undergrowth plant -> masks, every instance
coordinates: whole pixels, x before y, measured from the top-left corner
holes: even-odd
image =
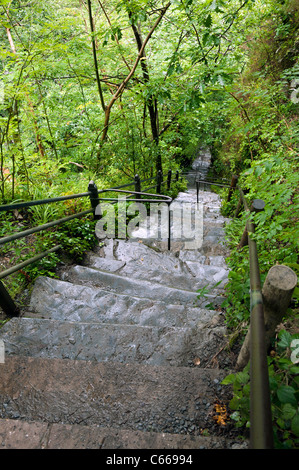
[[[298,448],[299,444],[299,361],[298,354],[299,334],[292,335],[284,329],[279,332],[271,355],[268,359],[269,381],[270,385],[272,418],[273,422],[273,435],[275,448]],[[233,392],[233,397],[229,404],[231,411],[230,418],[235,424],[236,428],[250,428],[250,388],[249,363],[243,370],[234,374],[229,374],[222,382],[223,385],[228,385],[232,386]]]
[[[298,165],[296,161],[289,158],[275,155],[263,155],[264,159],[252,162],[251,168],[241,173],[239,180],[240,187],[246,191],[246,197],[249,207],[254,199],[262,199],[265,203],[264,211],[250,215],[255,224],[255,233],[249,235],[256,241],[262,285],[270,268],[276,264],[286,265],[293,269],[299,278],[299,254],[298,250],[299,230],[299,199],[298,190],[299,182]],[[292,331],[292,325],[297,325],[299,308],[299,291],[298,284],[293,293],[292,302],[283,320],[283,325],[289,325],[280,331],[271,353],[268,357],[268,369],[270,381],[274,437],[276,448],[293,448],[299,445],[299,412],[298,408],[299,390],[299,367],[291,354],[292,343],[299,335]],[[222,305],[226,310],[226,322],[231,331],[240,331],[239,340],[242,343],[250,322],[250,282],[248,245],[240,249],[238,245],[244,230],[248,214],[242,211],[237,219],[232,217],[240,195],[236,190],[231,202],[223,204],[223,214],[232,218],[226,229],[226,237],[231,250],[227,262],[230,270],[228,283],[226,287],[226,299]],[[230,403],[232,413],[231,418],[237,427],[249,426],[249,415],[250,405],[249,398],[250,386],[248,366],[243,371],[227,376],[223,383],[233,387],[233,397]]]

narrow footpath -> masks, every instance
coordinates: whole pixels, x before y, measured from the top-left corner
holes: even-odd
[[[105,239],[94,251],[87,254],[84,263],[59,269],[60,279],[40,277],[36,280],[28,308],[22,317],[12,319],[0,329],[0,338],[5,342],[5,363],[0,365],[0,448],[5,449],[120,449],[230,449],[247,447],[239,439],[219,411],[227,406],[230,391],[220,383],[233,365],[225,348],[227,341],[225,324],[221,307],[228,270],[224,261],[228,251],[224,241],[224,226],[226,219],[220,215],[221,200],[215,193],[200,190],[199,201],[203,208],[203,242],[201,248],[185,249],[183,244],[173,240],[169,252],[165,240],[132,239],[126,240]],[[196,205],[196,190],[191,186],[187,191],[178,195],[176,203]],[[207,286],[210,290],[201,296],[198,291]]]

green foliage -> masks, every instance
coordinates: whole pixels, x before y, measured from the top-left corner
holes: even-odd
[[[250,394],[249,371],[249,364],[243,371],[235,374],[229,374],[222,382],[223,385],[228,385],[232,386],[233,396],[229,404],[229,407],[232,412],[230,415],[230,419],[231,419],[235,422],[235,426],[239,428],[244,426],[246,427],[250,427],[249,413],[250,407]]]
[[[72,257],[77,261],[81,261],[83,256],[89,249],[93,248],[96,242],[95,229],[95,221],[87,218],[81,219],[74,219],[71,221],[67,222],[60,228],[59,228],[53,233],[52,237],[56,244],[61,244],[64,250]]]
[[[269,378],[271,397],[271,405],[275,448],[298,448],[299,442],[299,379],[298,381],[299,373],[298,359],[295,353],[295,348],[298,352],[299,334],[292,335],[285,330],[281,330],[278,335],[276,346],[276,351],[268,358],[269,368]],[[230,417],[235,423],[236,427],[250,427],[250,418],[249,414],[250,406],[250,388],[249,365],[243,371],[235,374],[230,374],[223,380],[222,384],[232,386],[233,393],[233,397],[230,402],[229,406],[232,412]],[[296,339],[297,341],[296,346],[294,346]]]
[[[255,234],[250,236],[257,242],[260,271],[262,282],[271,266],[277,263],[286,265],[298,272],[298,256],[299,222],[298,214],[299,202],[297,190],[299,183],[299,175],[296,162],[285,158],[267,155],[265,159],[253,162],[251,168],[242,173],[240,179],[240,186],[249,190],[246,196],[247,200],[262,199],[265,203],[265,210],[252,217],[256,225]],[[226,233],[231,252],[227,261],[231,270],[229,274],[229,282],[227,286],[227,298],[223,306],[227,308],[227,314],[228,324],[232,327],[237,326],[238,322],[248,322],[250,310],[249,283],[249,261],[248,246],[238,250],[238,244],[244,231],[247,215],[243,212],[239,219],[234,219],[226,228]],[[230,204],[225,205],[224,213],[228,213],[236,203],[237,199],[236,194]],[[296,290],[294,297],[298,295]]]

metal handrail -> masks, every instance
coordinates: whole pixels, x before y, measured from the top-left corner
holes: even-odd
[[[88,192],[70,195],[56,197],[39,200],[30,201],[13,203],[5,205],[1,205],[0,207],[0,211],[6,211],[18,209],[37,205],[49,204],[50,203],[63,201],[78,198],[90,196],[90,191],[88,191]]]
[[[162,183],[163,185],[166,181],[170,186],[171,178],[171,170],[169,170],[167,178],[164,182],[162,171],[155,176],[142,180],[140,180],[137,174],[132,182],[117,187],[104,189],[99,191],[92,180],[89,184],[87,192],[38,200],[18,202],[10,204],[0,205],[0,212],[7,211],[68,200],[85,197],[90,197],[91,207],[90,209],[44,224],[4,237],[0,238],[0,246],[13,241],[64,223],[73,219],[82,217],[91,213],[93,213],[96,219],[95,210],[100,200],[117,200],[114,198],[99,198],[99,193],[110,192],[116,192],[129,194],[130,202],[138,201],[143,202],[157,202],[157,198],[164,200],[168,205],[173,201],[171,197],[158,194],[150,194],[145,192],[156,187],[159,192]],[[0,305],[7,316],[15,316],[19,315],[20,311],[1,281],[4,278],[37,261],[50,254],[59,250],[62,245],[58,245],[10,268],[0,273],[0,301]],[[153,180],[157,179],[157,184],[149,188],[145,188],[143,192],[136,190],[140,187],[140,183]],[[131,187],[135,184],[135,191],[123,190],[119,188]],[[131,199],[131,195],[139,195],[139,198]],[[168,247],[170,250],[170,231],[169,233]],[[174,180],[178,181],[178,171]],[[152,198],[141,198],[143,196],[152,196]]]
[[[6,237],[0,238],[0,245],[3,245],[9,242],[13,241],[17,239],[23,238],[37,232],[42,231],[57,225],[60,225],[66,222],[76,218],[82,217],[88,214],[93,212],[93,209],[88,209],[88,210],[65,217],[45,224],[20,232],[15,233]]]
[[[250,235],[255,233],[255,226],[249,215],[247,220],[246,227],[248,235],[249,257],[250,265],[250,327],[251,331],[250,342],[250,447],[253,449],[273,449],[274,445],[271,406],[269,378],[267,358],[267,353],[265,343],[265,328],[262,289],[258,258],[257,245]],[[237,185],[244,208],[248,215],[255,210],[254,203],[251,211],[249,208],[242,189]]]

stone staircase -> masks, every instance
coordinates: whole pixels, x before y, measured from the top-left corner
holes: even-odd
[[[0,365],[0,448],[100,449],[165,449],[238,448],[241,444],[216,423],[215,403],[227,403],[229,390],[220,383],[229,372],[230,362],[224,358],[222,365],[212,362],[226,342],[226,331],[220,306],[228,273],[225,261],[227,250],[224,244],[223,226],[226,221],[220,214],[220,199],[215,193],[200,191],[200,200],[204,207],[204,234],[202,248],[194,250],[182,250],[182,243],[173,241],[171,251],[166,251],[167,240],[104,240],[92,253],[88,253],[82,265],[65,266],[59,270],[59,279],[40,277],[36,280],[28,308],[22,317],[12,319],[0,329],[0,338],[5,342],[5,362]],[[194,188],[178,195],[177,202],[197,202]],[[212,288],[206,296],[199,296],[197,290],[209,284]],[[215,309],[206,308],[212,303]]]

